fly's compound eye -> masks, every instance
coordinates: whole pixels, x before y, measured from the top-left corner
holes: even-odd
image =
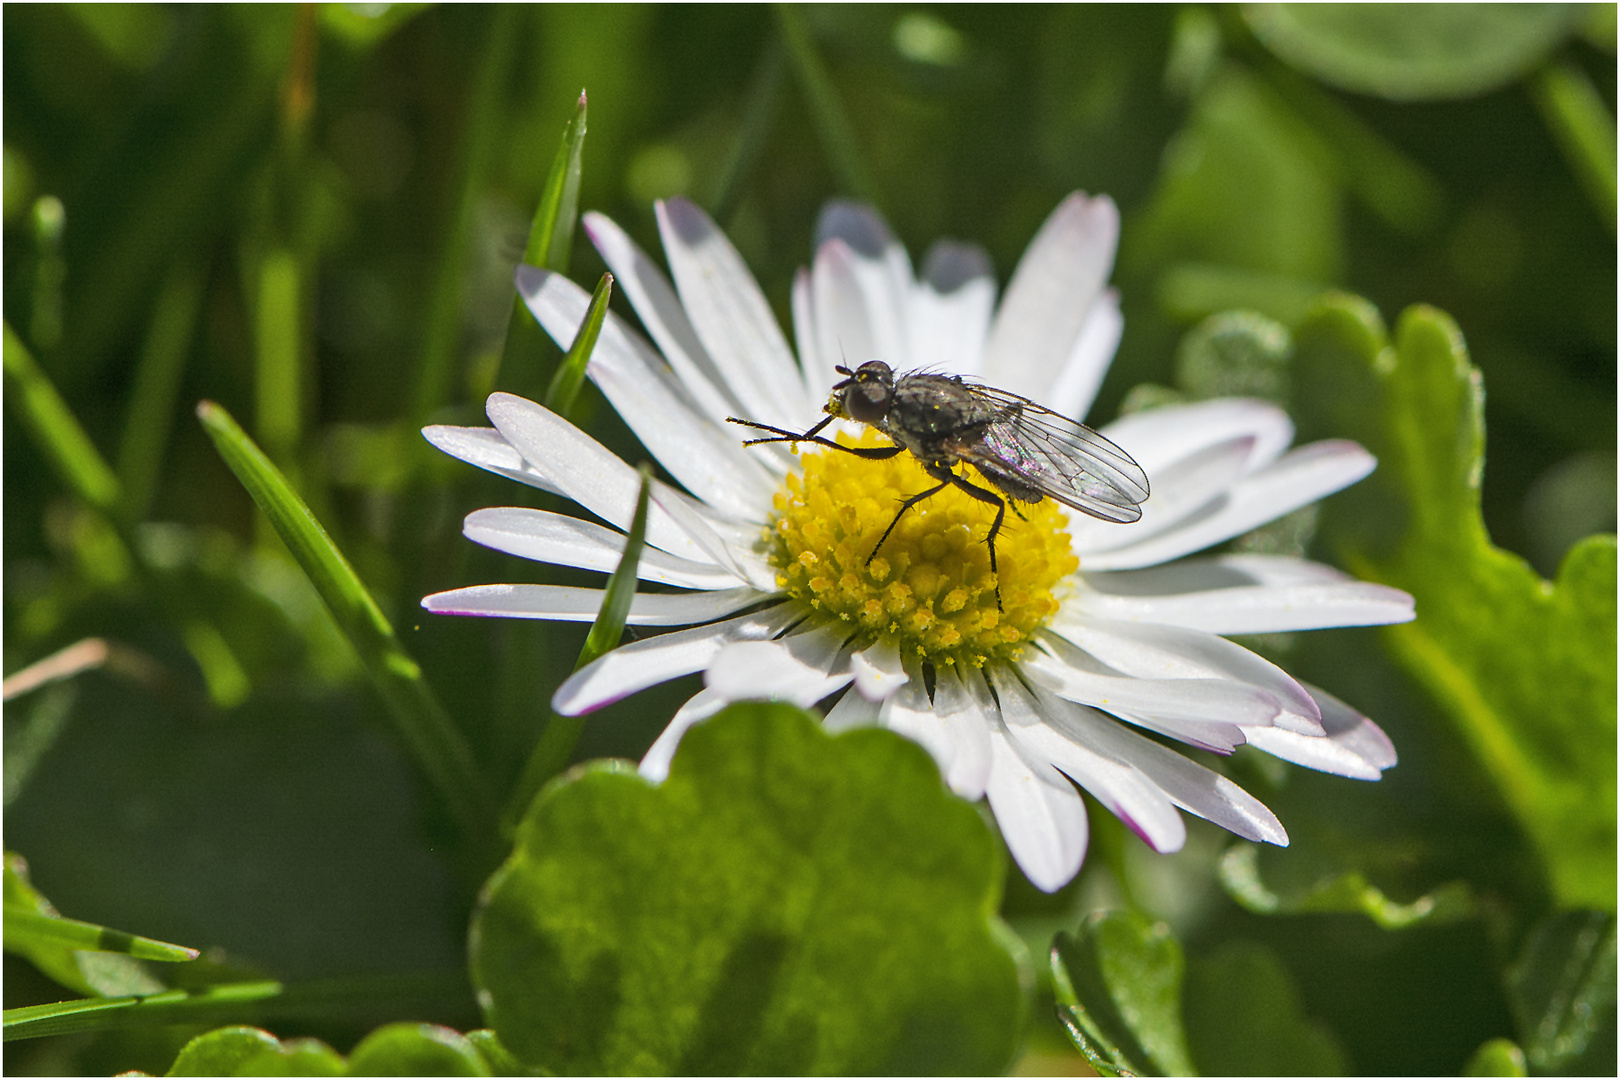
[[[858,377],[842,390],[842,404],[845,414],[855,421],[867,424],[875,424],[888,414],[892,393],[892,384],[886,379]]]

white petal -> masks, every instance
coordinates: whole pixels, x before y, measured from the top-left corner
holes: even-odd
[[[834,367],[841,361],[838,355],[825,355],[820,346],[821,334],[816,321],[812,274],[808,269],[801,267],[795,274],[791,295],[791,302],[795,341],[808,393],[814,399],[813,406],[817,410],[825,398],[816,398],[817,394],[827,394],[840,377]]]
[[[423,428],[422,435],[436,448],[465,462],[554,494],[565,494],[547,476],[537,470],[494,428],[486,428],[437,425]]]
[[[1126,415],[1099,429],[1107,437],[1130,452],[1157,485],[1157,474],[1172,464],[1201,455],[1216,446],[1242,436],[1252,436],[1255,440],[1247,472],[1278,458],[1293,439],[1294,427],[1286,412],[1271,403],[1257,399],[1227,398],[1189,404],[1164,406]]]
[[[880,639],[870,647],[851,656],[851,665],[856,689],[860,695],[873,702],[882,702],[910,680],[902,665],[897,645],[891,639]]]
[[[694,627],[625,645],[608,653],[573,674],[559,688],[552,698],[553,709],[564,715],[588,713],[650,686],[704,669],[723,646],[735,641],[772,639],[804,616],[802,607],[793,603],[785,603],[723,622]]]
[[[626,538],[624,534],[578,518],[528,508],[498,507],[477,510],[465,518],[463,532],[468,539],[491,548],[534,561],[606,572],[614,572],[622,558]],[[694,589],[725,589],[735,587],[740,580],[734,573],[711,564],[683,559],[646,545],[636,566],[639,579]]]
[[[682,308],[672,285],[650,257],[612,220],[594,211],[584,214],[581,224],[614,276],[616,286],[623,291],[658,348],[697,403],[715,422],[723,422],[726,416],[738,414],[742,406],[725,385]]]
[[[1135,732],[1094,709],[1069,703],[1036,686],[1030,689],[1039,712],[1058,734],[1111,759],[1125,763],[1177,806],[1248,839],[1286,846],[1288,836],[1270,809],[1230,780]]]
[[[1145,570],[1089,573],[1084,578],[1085,589],[1064,604],[1065,613],[1135,622],[1167,624],[1222,634],[1240,634],[1405,622],[1415,617],[1412,596],[1390,587],[1356,581],[1340,574],[1338,580],[1291,584],[1258,584],[1234,568],[1222,575],[1223,560],[1186,560]],[[1198,582],[1200,570],[1207,571]]]
[[[1026,752],[1062,770],[1093,795],[1157,852],[1178,851],[1185,841],[1185,825],[1170,799],[1124,758],[1101,751],[1091,733],[1070,717],[1078,708],[1050,695],[1040,704],[1009,669],[991,671],[1007,732]]]
[[[821,245],[813,263],[811,285],[818,354],[839,357],[839,362],[851,368],[872,359],[883,359],[901,371],[913,367],[906,337],[904,297],[896,298],[883,295],[889,282],[882,265],[863,261],[843,240],[835,238]]]
[[[1219,679],[1257,687],[1271,694],[1280,705],[1274,724],[1312,735],[1321,733],[1320,711],[1309,693],[1276,665],[1234,643],[1211,633],[1159,624],[1118,622],[1075,616],[1066,608],[1053,623],[1051,630],[1116,672],[1142,679]]]
[[[1214,510],[1184,521],[1156,536],[1086,558],[1086,568],[1098,570],[1134,569],[1168,561],[1235,537],[1358,481],[1371,472],[1377,463],[1370,453],[1351,441],[1327,440],[1296,449],[1278,461],[1238,481]]]
[[[1021,668],[1060,696],[1111,712],[1115,710],[1161,716],[1223,721],[1238,724],[1269,725],[1282,709],[1276,696],[1258,687],[1220,679],[1140,679],[1099,674],[1096,662],[1062,639],[1048,634],[1044,642],[1057,654],[1032,650],[1021,661]]]
[[[879,722],[880,703],[868,699],[861,694],[853,691],[844,694],[828,712],[824,720],[824,727],[829,733],[838,734],[855,728],[877,726]]]
[[[615,315],[608,313],[586,371],[641,442],[683,486],[710,505],[739,518],[764,521],[781,474],[742,444],[741,430],[710,418],[669,370],[665,362]],[[563,276],[528,266],[518,267],[518,290],[541,325],[565,348],[571,344],[588,310],[590,295]]]
[[[1270,729],[1245,730],[1251,744],[1275,756],[1321,771],[1358,779],[1377,780],[1382,770],[1397,764],[1394,745],[1376,724],[1337,698],[1314,686],[1308,688],[1321,707],[1325,737],[1313,738],[1292,732]]]
[[[879,721],[885,726],[921,744],[934,758],[951,789],[965,798],[976,799],[983,795],[990,762],[987,724],[957,679],[952,683],[948,668],[941,671],[936,681],[934,703],[929,701],[918,663],[908,659],[905,666],[910,681],[882,704]]]
[[[560,417],[534,402],[499,392],[490,396],[485,409],[504,439],[525,458],[531,469],[555,491],[624,531],[633,520],[640,484],[638,474],[610,451]],[[648,514],[647,543],[692,561],[713,562],[665,513],[652,508]]]
[[[1230,755],[1238,747],[1248,743],[1244,728],[1236,723],[1181,717],[1151,716],[1112,708],[1109,714],[1132,726],[1159,733],[1179,742],[1224,756]]]
[[[703,689],[682,706],[643,757],[638,767],[641,776],[656,783],[666,780],[672,758],[682,737],[694,724],[715,714],[729,703]]]
[[[810,395],[766,299],[735,248],[700,208],[680,198],[657,203],[656,212],[665,251],[680,299],[699,338],[720,373],[721,382],[737,396],[752,419],[801,417]]]
[[[1071,418],[1082,421],[1089,411],[1118,346],[1124,328],[1117,290],[1106,289],[1087,315],[1074,346],[1042,405]]]
[[[1069,509],[1071,545],[1087,569],[1100,565],[1099,556],[1117,550],[1133,550],[1161,534],[1182,528],[1190,521],[1197,521],[1220,510],[1224,495],[1248,472],[1255,436],[1243,433],[1171,464],[1149,477],[1151,492],[1141,506],[1141,520],[1125,526],[1097,519]]]
[[[430,595],[420,602],[427,611],[441,614],[521,618],[584,622],[594,621],[603,604],[606,590],[538,584],[492,584],[457,589]],[[628,625],[687,625],[710,622],[770,597],[749,586],[727,590],[660,594],[636,593],[626,620]]]
[[[1072,784],[1051,766],[1023,757],[1003,732],[992,732],[992,766],[986,788],[989,804],[1011,855],[1030,882],[1047,893],[1054,892],[1073,879],[1083,862],[1087,850],[1088,826],[1084,803]]]
[[[851,682],[846,647],[847,633],[838,627],[822,626],[769,641],[745,641],[725,645],[709,663],[705,672],[705,687],[718,697],[731,701],[756,699],[788,702],[807,708]]]
[[[910,349],[914,365],[960,375],[982,375],[984,351],[997,291],[988,256],[976,246],[949,241],[934,244],[924,262],[923,278],[912,291],[910,302]]]
[[[776,592],[775,572],[764,555],[754,550],[754,540],[760,530],[705,514],[701,505],[679,492],[656,483],[651,492],[651,502],[672,519],[704,552],[711,560],[728,569],[739,578],[766,592]]]
[[[1104,195],[1091,199],[1078,192],[1065,199],[1047,219],[1021,259],[1005,292],[986,346],[985,381],[1041,402],[1072,351],[1087,314],[1108,280],[1118,240],[1119,218],[1113,202]]]

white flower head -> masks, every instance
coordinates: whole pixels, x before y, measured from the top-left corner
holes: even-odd
[[[1364,715],[1221,636],[1408,621],[1411,597],[1302,559],[1247,554],[1186,558],[1356,482],[1375,464],[1356,443],[1330,440],[1289,450],[1294,428],[1280,408],[1257,400],[1217,400],[1134,413],[1100,430],[1146,469],[1152,489],[1134,525],[1094,521],[1045,499],[1006,516],[993,578],[984,541],[994,510],[950,488],[909,510],[874,557],[873,549],[901,499],[933,485],[910,454],[878,462],[808,445],[745,445],[736,416],[800,432],[818,420],[839,366],[880,358],[894,367],[966,375],[1079,420],[1090,406],[1123,330],[1117,295],[1107,286],[1119,230],[1113,202],[1076,193],[1052,212],[1023,257],[998,306],[986,256],[971,245],[936,244],[917,278],[906,252],[871,209],[837,202],[822,213],[813,267],[799,272],[791,292],[798,361],[736,249],[697,206],[675,199],[656,208],[670,278],[609,219],[590,213],[584,224],[652,341],[609,314],[587,369],[592,381],[681,488],[656,483],[639,577],[668,590],[637,593],[630,624],[687,627],[617,648],[565,681],[552,701],[559,713],[581,715],[663,681],[701,671],[706,685],[677,714],[640,763],[643,775],[661,780],[684,731],[733,700],[778,699],[808,707],[829,700],[828,729],[881,724],[920,742],[958,795],[988,799],[1011,853],[1034,885],[1054,891],[1077,874],[1088,843],[1082,787],[1161,853],[1183,845],[1184,809],[1251,840],[1287,844],[1281,823],[1247,791],[1142,732],[1224,754],[1245,743],[1314,769],[1371,780],[1397,760],[1389,739]],[[426,438],[455,457],[573,500],[605,524],[528,508],[483,508],[465,519],[468,539],[525,558],[602,572],[617,566],[638,493],[636,471],[565,420],[529,400],[495,393],[486,406],[494,428],[428,427]],[[589,622],[602,602],[600,589],[494,584],[435,594],[422,602],[432,612]],[[580,328],[590,297],[565,277],[520,266],[517,286],[537,320],[565,347]],[[838,422],[848,446],[860,426]]]

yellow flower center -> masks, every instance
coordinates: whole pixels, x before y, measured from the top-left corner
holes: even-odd
[[[780,588],[813,608],[858,627],[864,638],[894,640],[901,651],[940,664],[984,665],[987,661],[1014,659],[1025,641],[1059,609],[1053,590],[1078,569],[1061,508],[1054,501],[1011,505],[995,541],[1002,608],[998,609],[986,538],[996,510],[951,486],[907,510],[874,557],[873,551],[905,499],[937,484],[908,452],[878,462],[826,449],[803,454],[803,477],[791,474],[775,498],[776,515],[766,535]],[[869,430],[856,440],[840,435],[841,446],[889,446],[886,439]],[[983,488],[990,486],[972,470],[960,465],[956,470]]]

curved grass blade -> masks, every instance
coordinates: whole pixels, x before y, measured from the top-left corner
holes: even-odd
[[[587,97],[583,89],[577,101],[575,114],[565,126],[559,148],[545,182],[531,225],[523,262],[563,274],[567,272],[574,231],[578,218],[578,195],[582,174],[582,154],[587,125]],[[501,369],[524,383],[536,382],[545,364],[555,358],[554,348],[519,296],[515,296],[509,317],[507,332],[501,356]]]
[[[1567,61],[1548,66],[1531,81],[1532,95],[1540,108],[1544,119],[1597,212],[1613,234],[1616,229],[1617,171],[1617,149],[1615,123],[1601,96],[1585,73],[1573,63]]]
[[[103,512],[116,517],[122,509],[122,485],[77,420],[70,408],[7,321],[3,328],[4,339],[3,360],[7,396],[40,447],[66,483],[79,497]]]
[[[165,451],[171,434],[175,403],[195,334],[206,282],[207,263],[199,258],[189,258],[177,264],[166,277],[156,300],[152,321],[142,348],[117,457],[117,470],[126,491],[133,516],[139,518],[149,506],[157,488]]]
[[[881,207],[876,185],[864,163],[852,125],[830,77],[818,54],[802,13],[795,5],[779,3],[775,5],[781,35],[797,79],[804,94],[811,119],[834,171],[849,194],[865,202]]]
[[[416,661],[402,648],[385,616],[323,527],[273,464],[222,407],[207,400],[198,406],[197,415],[222,457],[279,534],[354,648],[383,698],[400,738],[439,792],[458,824],[472,837],[485,831],[493,818],[469,748],[429,688]]]
[[[575,666],[576,671],[604,655],[619,643],[636,590],[638,563],[644,547],[652,478],[650,465],[644,464],[640,467],[641,484],[635,513],[621,559],[606,587],[603,603],[588,635]],[[583,716],[562,716],[550,710],[548,722],[515,785],[502,816],[503,835],[511,835],[541,788],[567,765],[584,723]]]
[[[198,991],[174,990],[148,995],[82,999],[4,1010],[4,1041],[33,1038],[118,1027],[177,1023],[206,1024],[240,1016],[244,1006],[274,998],[283,992],[282,984],[274,981],[223,984]]]
[[[9,905],[4,908],[4,931],[8,949],[27,944],[125,954],[137,959],[170,962],[181,962],[195,959],[201,954],[196,949],[162,942],[82,921],[55,917]]]
[[[587,366],[606,317],[613,284],[612,274],[605,272],[594,292],[584,320],[574,340],[552,378],[544,404],[556,414],[567,417],[571,412],[584,378]],[[527,315],[531,323],[535,321],[532,315]]]

